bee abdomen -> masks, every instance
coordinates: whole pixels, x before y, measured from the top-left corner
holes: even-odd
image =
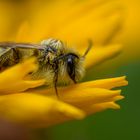
[[[2,54],[0,57],[0,71],[2,71],[20,62],[19,54],[18,53],[15,49],[16,48],[11,48],[10,50],[5,52],[3,56]]]

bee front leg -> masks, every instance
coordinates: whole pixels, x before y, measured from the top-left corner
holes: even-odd
[[[55,91],[58,98],[59,98],[57,87],[58,77],[58,64],[55,65],[54,74],[54,79],[53,79]]]

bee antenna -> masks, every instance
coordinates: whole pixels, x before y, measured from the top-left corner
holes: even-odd
[[[93,45],[93,44],[92,40],[88,40],[88,45],[89,43],[88,47],[85,52],[83,56],[84,58],[86,56],[91,49]]]

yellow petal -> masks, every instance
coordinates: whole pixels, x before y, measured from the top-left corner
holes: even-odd
[[[125,77],[120,77],[116,78],[111,78],[102,80],[98,80],[94,81],[86,82],[79,84],[68,86],[69,87],[58,88],[58,92],[60,100],[76,106],[81,108],[85,106],[90,106],[91,104],[95,104],[105,102],[109,102],[118,100],[123,99],[123,96],[120,95],[121,90],[108,90],[112,88],[113,88],[127,85],[128,83],[125,79]],[[31,90],[32,92],[37,93],[44,94],[51,97],[56,97],[56,95],[54,91],[54,89],[43,89],[39,90]]]
[[[89,115],[92,114],[103,111],[107,109],[120,109],[120,106],[114,102],[103,102],[105,103],[94,104],[88,107],[85,107],[84,111]]]
[[[64,101],[65,102],[81,108],[83,108],[85,106],[90,106],[91,104],[95,104],[105,102],[115,101],[119,99],[121,99],[124,97],[120,96],[120,92],[122,91],[118,90],[115,90],[113,91],[105,89],[97,88],[83,88],[83,86],[79,87],[81,88],[76,88],[76,85],[75,87],[71,87],[71,89],[58,89],[59,96],[60,100]],[[48,93],[45,95],[52,97],[53,95],[53,91],[51,90],[44,90],[40,91],[36,91],[43,94]],[[54,92],[54,96],[56,96],[55,94]]]
[[[30,34],[29,30],[30,32],[29,25],[28,21],[24,21],[26,22],[23,22],[19,28],[18,32],[17,33],[15,41],[18,42],[30,42]]]
[[[116,97],[120,95],[121,91],[119,90],[115,90],[113,91],[105,89],[97,88],[85,88],[81,87],[77,89],[75,88],[77,87],[70,87],[74,89],[70,90],[66,89],[60,89],[58,90],[59,94],[59,98],[63,101],[65,102],[81,108],[84,106],[88,106],[92,104],[100,103],[104,102],[108,102],[116,100]],[[52,94],[52,90],[47,92],[51,94]]]
[[[27,89],[36,87],[44,84],[45,82],[45,80],[38,80],[30,81],[23,79],[26,77],[29,72],[33,72],[33,71],[37,70],[37,66],[33,63],[35,63],[35,58],[32,58],[20,64],[17,64],[17,65],[10,68],[1,73],[0,74],[0,94],[7,94],[11,93],[16,92],[27,90]]]
[[[88,68],[92,66],[94,66],[105,61],[105,60],[110,59],[113,57],[114,57],[120,53],[122,49],[122,46],[120,45],[107,45],[109,46],[94,47],[91,49],[86,57],[85,62],[85,67]],[[80,52],[85,52],[81,50]]]
[[[87,88],[92,88],[90,87],[95,88],[101,88],[110,89],[114,88],[128,85],[128,81],[126,80],[126,76],[122,76],[120,77],[112,78],[102,79],[91,81],[81,83],[78,85],[76,86]]]
[[[81,18],[82,19],[77,20],[74,22],[65,27],[64,27],[60,30],[54,33],[53,37],[60,38],[60,39],[65,41],[66,42],[71,46],[75,45],[79,47],[79,48],[86,45],[88,39],[90,39],[95,43],[93,44],[99,45],[103,44],[109,41],[109,40],[115,32],[119,29],[120,25],[120,14],[116,13],[114,14],[116,15],[112,15],[108,17],[100,19],[100,20],[95,21],[94,18],[90,17],[90,18],[86,16]]]
[[[82,119],[85,115],[83,111],[70,105],[69,105],[58,100],[52,99],[48,97],[42,96],[44,95],[40,95],[29,93],[18,93],[20,94],[16,94],[0,96],[0,115],[4,117],[6,119],[8,119],[15,122],[22,123],[23,125],[34,126],[41,126],[42,124],[46,127],[50,125],[55,124],[59,122],[64,120],[75,119]]]
[[[49,5],[44,6],[43,4],[43,7],[37,15],[33,16],[33,20],[30,25],[30,30],[31,34],[27,34],[27,38],[26,36],[27,41],[36,42],[37,42],[43,39],[52,37],[60,39],[67,43],[71,46],[75,45],[79,47],[79,48],[85,46],[87,42],[88,39],[92,39],[95,45],[96,43],[99,44],[107,43],[116,33],[119,29],[122,22],[122,18],[120,12],[121,10],[118,5],[117,3],[117,7],[115,2],[108,2],[100,1],[96,2],[91,0],[89,1],[84,1],[75,3],[67,2],[60,2],[60,1],[55,3],[50,7],[47,6]],[[45,14],[45,19],[44,17]]]
[[[113,109],[118,109],[121,107],[114,102],[125,98],[119,93],[122,91],[118,90],[109,90],[109,89],[121,86],[127,85],[127,81],[125,80],[125,76],[122,77],[112,78],[100,80],[92,81],[74,85],[72,85],[68,87],[58,88],[59,99],[62,101],[75,106],[82,110],[86,112],[87,115],[93,114],[110,108]],[[47,96],[52,98],[56,98],[56,95],[53,89],[42,89],[40,90],[30,90],[34,93],[39,93]],[[55,122],[54,124],[70,120],[64,117],[63,119],[59,120],[57,121],[59,122],[53,121]]]

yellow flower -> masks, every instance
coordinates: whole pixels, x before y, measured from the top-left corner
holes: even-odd
[[[44,80],[27,81],[25,77],[30,72],[34,71],[38,67],[34,63],[34,59],[32,58],[5,71],[0,74],[0,94],[1,92],[0,101],[0,115],[5,118],[12,121],[20,123],[32,127],[45,127],[73,119],[82,119],[87,115],[95,113],[109,108],[117,109],[121,108],[114,102],[123,98],[120,94],[121,90],[110,90],[113,88],[127,85],[127,81],[125,80],[125,76],[122,77],[106,79],[87,82],[80,83],[75,85],[71,85],[67,87],[58,88],[59,96],[60,96],[58,101],[55,94],[54,89],[47,89],[46,87],[43,89],[31,89],[44,84]]]
[[[125,80],[125,76],[121,77],[105,79],[81,83],[57,89],[61,99],[57,100],[54,89],[48,89],[45,87],[40,89],[35,88],[44,84],[45,80],[37,80],[33,81],[25,78],[27,74],[37,69],[37,67],[34,63],[35,59],[32,58],[26,61],[0,73],[0,115],[5,118],[14,122],[17,122],[32,127],[47,127],[55,124],[74,119],[81,119],[88,115],[110,108],[115,109],[120,109],[119,105],[114,102],[123,98],[120,94],[121,90],[111,90],[114,88],[127,85],[127,81]],[[94,46],[87,56],[85,66],[87,68],[98,64],[120,53],[121,49],[121,45],[117,44],[109,44],[110,41],[120,28],[122,22],[119,9],[114,5],[114,7],[110,9],[110,3],[102,4],[102,1],[96,2],[91,0],[79,2],[72,0],[66,2],[62,1],[51,4],[48,6],[44,5],[38,12],[24,13],[25,14],[20,20],[16,20],[16,30],[12,33],[15,21],[11,22],[9,34],[0,34],[0,40],[3,41],[38,42],[44,39],[52,37],[60,39],[72,46],[74,46],[78,49],[80,53],[83,53],[87,45],[89,39],[94,42]]]

